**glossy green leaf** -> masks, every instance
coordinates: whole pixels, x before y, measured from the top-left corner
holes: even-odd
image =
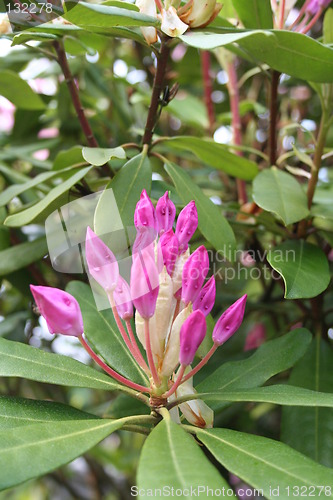
[[[266,63],[272,68],[280,72],[305,80],[317,82],[333,82],[333,49],[320,43],[308,36],[295,32],[280,30],[270,30],[264,31],[254,30],[250,31],[224,34],[192,32],[178,37],[186,44],[200,49],[211,50],[221,46],[228,48],[233,48],[234,44],[238,44],[246,53],[251,55],[254,61],[260,61]]]
[[[98,418],[93,415],[64,404],[47,401],[34,400],[14,397],[0,396],[0,430],[14,428],[38,423],[75,420],[91,419]]]
[[[8,429],[0,431],[0,491],[30,479],[37,477],[57,468],[71,461],[85,452],[123,425],[124,420],[78,420],[41,423],[8,430]]]
[[[53,41],[58,39],[58,38],[55,34],[49,33],[41,33],[43,32],[37,33],[24,32],[18,34],[13,37],[12,46],[20,45],[32,40],[35,41],[45,42],[46,41]]]
[[[113,391],[123,387],[118,384],[109,377],[90,367],[68,357],[61,355],[48,353],[33,347],[0,338],[0,376],[5,377],[18,377],[53,384],[75,387],[83,387]]]
[[[137,477],[138,489],[142,490],[143,494],[139,497],[143,499],[149,498],[149,491],[165,486],[179,491],[190,490],[194,488],[197,490],[199,486],[206,486],[214,490],[229,486],[211,463],[210,463],[192,437],[189,435],[176,424],[169,419],[161,421],[148,437],[143,447],[139,463]],[[200,498],[207,498],[207,493],[205,489],[196,495]],[[192,497],[192,493],[186,496]]]
[[[2,70],[0,74],[0,95],[5,97],[17,107],[23,109],[29,109],[44,110],[45,105],[40,96],[33,91],[26,81],[22,80],[16,73],[8,70]]]
[[[318,462],[324,465],[333,467],[333,410],[328,408],[320,408],[319,405],[315,408],[292,408],[284,409],[282,415],[281,438],[287,444]],[[296,386],[317,391],[333,392],[333,351],[331,346],[318,336],[312,343],[304,358],[295,366],[290,376],[289,383]]]
[[[211,140],[188,136],[180,136],[167,139],[163,139],[163,141],[168,147],[176,149],[187,150],[193,153],[201,160],[211,167],[225,172],[228,174],[244,180],[251,180],[254,178],[258,171],[257,165],[253,162],[230,152],[226,146],[215,142]]]
[[[78,170],[68,179],[54,188],[41,200],[37,203],[30,207],[22,211],[12,215],[8,216],[5,221],[5,225],[12,227],[19,227],[28,224],[32,222],[54,201],[69,190],[69,189],[83,178],[89,171],[93,167],[89,166]]]
[[[73,167],[74,165],[78,165],[84,162],[84,159],[82,155],[82,150],[83,150],[82,146],[75,146],[66,150],[61,150],[56,156],[51,170],[61,170],[67,167]]]
[[[246,28],[255,29],[273,29],[273,16],[272,11],[271,4],[270,0],[232,0],[232,3],[241,21]]]
[[[271,499],[279,498],[286,499],[293,496],[293,492],[302,491],[301,487],[305,488],[307,496],[333,498],[333,471],[316,463],[282,443],[259,436],[256,436],[227,429],[197,429],[196,434],[218,461],[232,473],[238,476],[248,484],[260,491],[264,498]],[[326,485],[328,487],[327,493],[323,493]],[[320,496],[319,487],[324,487]]]
[[[87,284],[77,281],[73,281],[68,284],[66,290],[76,298],[79,303],[82,312],[84,325],[84,332],[89,341],[110,366],[123,375],[135,381],[145,385],[147,384],[147,380],[142,371],[138,366],[125,344],[117,327],[111,309],[99,311],[96,306],[94,298],[90,288]]]
[[[307,198],[299,183],[295,179],[292,175],[277,169],[275,166],[270,169],[262,171],[254,180],[253,185],[253,198],[257,205],[266,210],[274,213],[283,221],[285,226],[301,220],[308,216],[309,212],[307,204]]]
[[[305,353],[311,341],[312,336],[308,330],[301,328],[293,331],[277,339],[267,342],[258,348],[254,354],[247,359],[240,361],[229,362],[225,363],[196,387],[199,393],[210,392],[216,392],[231,391],[241,389],[250,389],[262,385],[273,376],[292,367]],[[221,408],[226,405],[222,403],[215,403],[214,408]]]
[[[113,158],[124,159],[127,157],[123,148],[119,147],[111,149],[112,148],[91,148],[85,147],[82,151],[83,158],[92,165],[99,166],[103,165]]]
[[[0,251],[0,276],[4,276],[14,271],[16,271],[40,259],[48,253],[48,249],[45,237],[42,237],[30,242],[22,243]]]
[[[233,251],[235,247],[235,238],[232,230],[227,221],[221,213],[221,209],[210,200],[194,182],[188,174],[183,169],[168,161],[165,165],[165,169],[170,176],[177,190],[177,192],[185,204],[189,203],[191,200],[195,200],[198,212],[199,228],[204,237],[219,251],[230,260],[232,260]]]
[[[329,267],[327,258],[323,251],[318,247],[303,240],[293,240],[287,241],[276,247],[268,253],[267,259],[271,266],[282,276],[285,286],[285,298],[289,299],[310,298],[317,296],[326,289],[330,281]]]

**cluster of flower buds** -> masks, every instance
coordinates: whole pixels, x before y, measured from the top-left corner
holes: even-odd
[[[215,0],[190,0],[182,6],[180,0],[153,0],[136,0],[136,4],[139,8],[141,13],[157,18],[161,21],[161,30],[167,35],[171,37],[176,37],[183,34],[189,27],[194,28],[198,28],[205,27],[213,21],[223,6]],[[151,44],[157,42],[157,30],[153,27],[143,27],[142,31],[147,43]]]
[[[303,34],[308,33],[318,20],[324,11],[332,2],[332,0],[305,0],[298,13],[291,24],[286,23],[287,27],[295,31],[303,33]],[[277,19],[277,25],[281,30],[285,22],[287,21],[289,14],[296,4],[298,0],[286,0],[282,2],[281,0],[277,4],[276,0],[271,0],[272,7]]]
[[[104,290],[108,297],[119,332],[132,355],[147,377],[147,386],[142,386],[127,379],[108,366],[91,348],[83,337],[83,323],[79,306],[74,297],[63,291],[46,287],[30,286],[41,313],[45,318],[51,332],[77,336],[87,351],[100,366],[118,381],[138,391],[150,394],[152,402],[158,400],[163,404],[174,402],[177,397],[194,395],[193,377],[207,362],[218,347],[226,342],[239,328],[243,320],[246,298],[246,294],[229,307],[219,318],[212,333],[213,346],[203,359],[193,368],[191,367],[198,349],[207,334],[206,316],[212,311],[215,300],[215,280],[213,276],[206,280],[209,269],[208,251],[201,245],[190,255],[188,243],[198,227],[198,218],[195,202],[191,202],[181,210],[175,225],[176,209],[167,192],[157,202],[156,209],[144,189],[135,209],[134,222],[137,233],[133,246],[130,284],[120,275],[117,261],[113,253],[97,235],[88,227],[87,231],[85,251],[89,273]],[[213,413],[203,401],[193,400],[180,405],[180,409],[189,422],[204,427],[212,426]],[[146,352],[146,360],[139,349],[137,338]],[[130,323],[134,315],[136,336]],[[177,413],[174,418],[179,419],[178,409],[174,408]]]

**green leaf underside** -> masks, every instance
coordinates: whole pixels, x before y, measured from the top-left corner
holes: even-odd
[[[288,486],[290,490],[289,496],[293,496],[293,487],[306,487],[308,495],[317,498],[323,496],[333,498],[333,471],[313,461],[290,448],[284,444],[270,439],[226,429],[195,429],[196,435],[220,463],[232,473],[238,476],[248,484],[257,489],[262,489],[265,498],[272,499],[278,497],[284,499],[288,498]],[[327,495],[319,494],[318,488],[327,486],[331,488]],[[275,489],[279,487],[279,493]],[[310,494],[310,488],[314,488]]]
[[[42,423],[10,429],[0,431],[0,491],[46,473],[71,461],[81,455],[123,425],[124,420],[113,421],[100,419],[94,420],[72,420]]]
[[[45,237],[42,237],[30,242],[26,242],[0,251],[0,276],[4,276],[10,273],[18,270],[42,258],[48,251],[47,243]]]
[[[126,155],[124,149],[120,147],[112,148],[92,148],[84,147],[82,151],[82,155],[85,160],[92,165],[101,166],[108,162],[111,158],[125,159]]]
[[[333,410],[328,408],[320,408],[318,404],[316,408],[293,408],[283,409],[282,415],[281,436],[282,440],[287,444],[316,461],[327,466],[333,467]],[[316,337],[313,341],[309,349],[304,357],[294,368],[289,379],[289,383],[300,388],[310,389],[316,391],[329,391],[333,392],[333,351],[331,346],[319,337]]]
[[[75,387],[82,387],[114,391],[122,387],[118,383],[114,382],[111,378],[84,364],[63,355],[47,353],[36,348],[12,341],[5,340],[0,338],[0,376],[13,377],[19,377],[52,384]]]
[[[40,423],[73,420],[86,420],[98,418],[93,415],[76,409],[70,406],[60,403],[12,397],[0,396],[0,430]]]
[[[149,497],[149,490],[160,489],[164,486],[173,487],[180,490],[195,488],[204,485],[214,489],[228,488],[228,485],[212,464],[210,463],[192,437],[183,430],[176,424],[170,420],[163,420],[156,427],[148,437],[143,447],[139,463],[137,476],[138,488],[142,489],[146,491],[146,495],[139,496],[143,499]],[[206,491],[197,496],[200,498],[207,498]]]
[[[221,209],[212,202],[202,191],[185,171],[171,162],[166,162],[165,169],[170,176],[176,188],[178,194],[185,204],[189,203],[191,200],[195,200],[198,213],[199,225],[199,229],[203,235],[217,250],[222,252],[226,257],[232,260],[233,249],[235,248],[235,236],[230,226],[221,213]]]
[[[210,392],[219,392],[236,390],[241,389],[251,389],[262,385],[273,376],[292,367],[305,353],[311,341],[312,336],[308,330],[301,328],[296,329],[280,338],[267,342],[258,348],[254,354],[249,358],[245,360],[225,363],[196,387],[197,391],[201,393]],[[223,408],[226,404],[222,402],[213,403],[214,410]]]
[[[271,266],[282,276],[285,286],[285,298],[289,299],[310,298],[317,296],[326,289],[330,282],[329,265],[325,254],[320,248],[303,240],[287,241],[276,247],[268,253],[267,259]]]
[[[255,179],[253,183],[253,198],[257,205],[266,210],[274,213],[281,218],[286,226],[293,223],[301,220],[305,218],[310,214],[307,205],[307,198],[299,183],[295,180],[293,176],[277,169],[275,166],[270,169],[262,171]]]
[[[228,48],[232,48],[234,44],[238,44],[240,48],[245,50],[246,54],[252,56],[254,61],[260,61],[267,64],[272,68],[280,72],[306,80],[317,82],[333,82],[333,49],[318,42],[308,36],[298,33],[281,30],[252,30],[254,31],[241,32],[230,34],[216,34],[208,32],[202,33],[196,33],[192,32],[178,37],[188,45],[206,50],[211,50],[221,46]]]
[[[176,149],[184,149],[190,151],[209,166],[216,169],[224,171],[228,174],[244,180],[252,180],[258,172],[258,167],[254,162],[230,152],[227,147],[211,140],[188,136],[181,136],[168,139],[163,139],[163,142],[169,147]]]
[[[84,327],[84,333],[88,340],[109,365],[124,376],[136,382],[146,385],[147,380],[142,371],[138,366],[125,344],[117,327],[111,309],[100,311],[98,310],[92,293],[90,288],[87,284],[76,281],[71,281],[65,290],[76,298],[82,311]]]

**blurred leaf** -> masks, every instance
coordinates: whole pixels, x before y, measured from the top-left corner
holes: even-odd
[[[97,166],[101,166],[103,165],[113,158],[124,159],[127,157],[123,148],[119,147],[111,149],[105,148],[92,148],[84,147],[82,151],[82,155],[85,160],[92,165]]]
[[[253,31],[241,32],[229,34],[221,34],[193,32],[178,37],[188,45],[201,49],[210,50],[223,46],[227,48],[233,48],[236,43],[247,52],[246,53],[251,55],[254,61],[261,61],[267,64],[272,68],[280,72],[305,80],[317,82],[333,82],[333,49],[320,43],[306,35],[294,32],[281,30],[259,31]]]
[[[18,336],[20,329],[24,334],[24,329],[26,322],[29,317],[28,311],[20,311],[12,314],[7,315],[0,323],[0,336],[5,337],[11,335],[11,340],[13,340],[13,335]],[[10,282],[10,277],[6,277]]]
[[[189,203],[191,200],[195,200],[198,213],[199,224],[199,228],[205,238],[219,251],[230,260],[233,260],[233,251],[235,247],[235,238],[232,230],[227,221],[223,216],[220,208],[211,201],[193,181],[187,173],[179,167],[168,161],[165,165],[165,169],[170,176],[176,188],[179,195],[185,204]]]
[[[286,241],[269,252],[267,256],[267,259],[271,266],[282,276],[285,286],[285,298],[289,299],[310,298],[317,296],[326,289],[330,281],[330,276],[328,262],[325,254],[320,248],[303,240],[293,240],[291,241]]]
[[[305,353],[311,341],[312,336],[308,330],[301,328],[293,331],[277,339],[267,342],[261,346],[247,359],[240,361],[229,362],[225,363],[209,376],[195,388],[201,393],[208,392],[222,392],[227,390],[248,389],[254,388],[262,385],[273,376],[292,367]],[[226,405],[215,403],[214,409],[221,408]]]
[[[316,461],[324,465],[333,467],[333,409],[315,407],[317,408],[287,408],[283,409],[282,418],[281,439],[287,444]],[[333,350],[329,344],[317,336],[313,341],[309,349],[304,357],[294,368],[289,379],[289,383],[296,386],[317,391],[333,392]]]
[[[15,73],[9,70],[2,70],[0,74],[0,95],[4,96],[16,106],[16,107],[26,109],[36,109],[41,110],[45,109],[45,104],[38,94],[33,91],[30,86]]]
[[[301,491],[303,486],[309,492],[318,492],[319,499],[319,488],[327,486],[331,488],[328,496],[332,497],[333,471],[318,464],[283,444],[274,440],[226,429],[196,429],[196,435],[204,444],[219,462],[231,472],[256,489],[263,490],[264,498],[273,499],[277,497],[284,498],[289,497],[287,488],[290,488],[289,492],[293,492],[293,486]]]
[[[43,32],[37,33],[24,32],[18,34],[13,37],[12,46],[14,46],[22,44],[32,40],[35,41],[41,41],[41,42],[57,40],[58,38],[59,37],[54,34],[50,33],[41,33]]]
[[[147,492],[139,495],[141,499],[149,498],[149,492],[159,488],[163,485],[167,485],[179,491],[198,489],[198,487],[204,485],[208,488],[217,489],[228,488],[228,485],[212,464],[210,463],[192,437],[188,434],[170,419],[165,419],[158,424],[148,437],[143,447],[139,463],[137,477],[138,489]],[[204,491],[197,494],[198,498],[207,498],[206,487]]]
[[[273,29],[273,16],[272,11],[271,4],[270,0],[232,0],[233,5],[236,10],[239,17],[241,21],[246,28],[255,29]]]
[[[324,18],[323,28],[324,42],[326,44],[333,44],[333,9],[329,8],[326,12]]]
[[[45,237],[43,237],[33,241],[22,243],[0,251],[0,276],[5,276],[11,272],[16,271],[33,263],[40,259],[47,254],[48,250],[47,243]]]
[[[168,138],[163,139],[163,143],[172,148],[191,151],[193,153],[201,160],[211,167],[225,172],[228,174],[244,180],[252,180],[258,172],[257,164],[243,157],[231,153],[226,146],[207,139],[201,139],[196,137],[186,136],[179,136],[168,139]]]
[[[286,226],[290,224],[301,220],[308,216],[309,212],[307,205],[307,198],[299,183],[291,175],[279,170],[275,166],[267,170],[265,170],[258,174],[253,183],[253,198],[257,205],[268,211],[273,212],[281,218]]]
[[[63,150],[58,153],[55,158],[52,168],[54,170],[61,170],[67,167],[83,163],[84,161],[82,154],[83,149],[82,146],[75,146],[67,150]]]

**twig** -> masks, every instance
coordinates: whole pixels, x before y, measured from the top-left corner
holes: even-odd
[[[277,156],[277,123],[278,101],[278,85],[279,81],[280,73],[274,70],[272,72],[271,86],[270,101],[270,118],[269,141],[269,155],[270,165],[275,165]]]
[[[202,76],[203,78],[204,96],[207,113],[209,122],[209,130],[212,135],[215,122],[215,116],[214,107],[212,99],[212,93],[213,89],[211,75],[210,76],[211,64],[211,57],[209,51],[201,51],[200,55],[201,59]]]

